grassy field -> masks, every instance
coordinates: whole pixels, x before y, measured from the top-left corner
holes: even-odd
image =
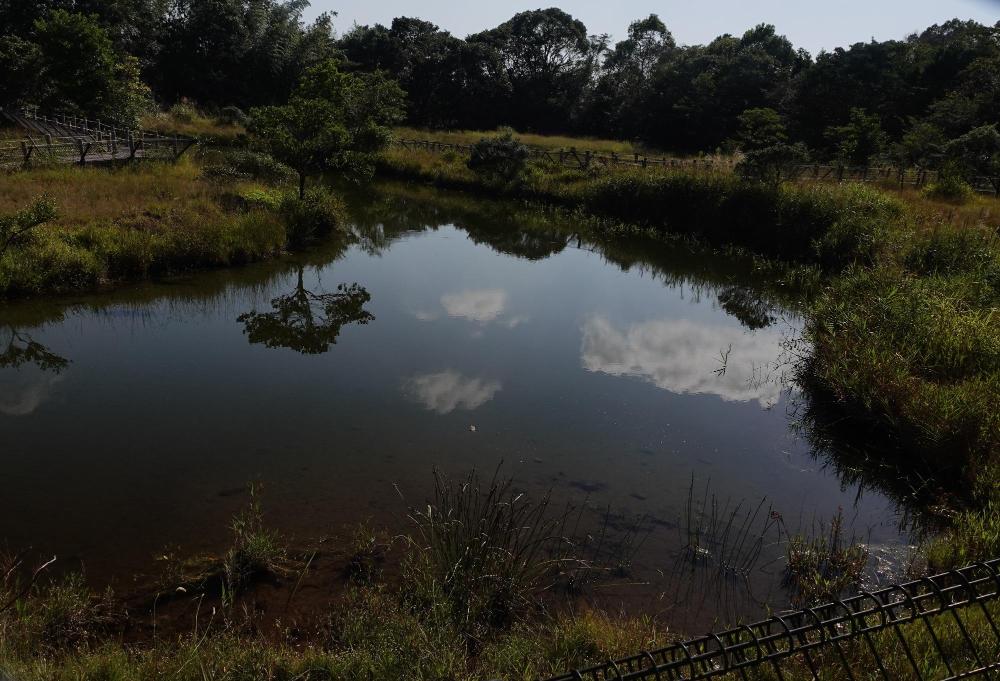
[[[285,172],[268,159],[261,164],[255,155],[240,154],[237,165],[217,154],[216,160],[196,160],[189,156],[176,163],[150,163],[112,168],[61,166],[0,175],[0,216],[15,216],[43,196],[55,208],[55,216],[0,253],[0,298],[94,289],[119,282],[154,277],[190,269],[235,265],[273,257],[308,240],[316,226],[328,231],[341,215],[337,199],[324,195],[299,206]]]
[[[554,150],[575,148],[581,150],[588,150],[605,153],[616,153],[624,155],[641,152],[642,148],[631,142],[600,139],[542,135],[518,132],[517,137],[525,144],[533,147]],[[429,140],[452,144],[471,145],[483,138],[495,135],[497,131],[477,131],[471,130],[449,131],[435,131],[404,127],[397,127],[394,132],[398,139]]]

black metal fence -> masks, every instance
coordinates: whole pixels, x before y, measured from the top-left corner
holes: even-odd
[[[954,681],[971,678],[1000,679],[1000,632],[995,621],[1000,614],[1000,559],[997,559],[819,606],[780,615],[762,621],[555,677],[552,681],[624,681],[652,679],[667,681],[776,679],[780,681],[843,679],[848,681],[914,679],[918,681]]]

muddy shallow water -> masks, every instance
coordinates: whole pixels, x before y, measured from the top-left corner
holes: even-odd
[[[126,580],[171,546],[189,552],[218,550],[226,544],[228,518],[246,502],[246,483],[262,480],[268,521],[295,537],[313,536],[363,522],[405,530],[407,506],[425,500],[435,467],[452,476],[501,468],[521,490],[591,507],[584,523],[626,530],[643,517],[629,582],[642,583],[623,599],[705,620],[750,616],[789,600],[780,583],[782,550],[773,526],[748,571],[749,584],[713,572],[708,560],[677,564],[690,540],[688,502],[716,508],[721,519],[745,499],[739,519],[765,502],[753,523],[764,524],[774,510],[791,530],[827,521],[842,507],[853,531],[878,547],[905,544],[895,506],[879,493],[843,484],[795,429],[795,393],[784,377],[788,348],[801,324],[789,293],[755,272],[751,264],[674,245],[603,242],[578,234],[571,219],[525,217],[516,208],[424,192],[415,195],[389,188],[375,197],[357,198],[352,208],[358,239],[278,262],[124,288],[102,295],[0,305],[0,442],[0,541],[81,562],[93,581]]]

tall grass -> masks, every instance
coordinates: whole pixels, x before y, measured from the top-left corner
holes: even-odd
[[[283,189],[261,183],[281,181],[280,168],[244,156],[236,161],[230,158],[213,159],[214,167],[231,162],[236,170],[204,179],[202,165],[188,158],[176,164],[149,164],[117,168],[48,168],[0,176],[0,214],[16,212],[44,193],[54,202],[59,217],[34,231],[32,242],[0,254],[0,298],[91,289],[122,281],[141,279],[194,269],[235,265],[275,257],[289,247],[297,247],[314,237],[324,236],[343,225],[343,206],[332,196],[278,211],[280,205],[290,206]]]

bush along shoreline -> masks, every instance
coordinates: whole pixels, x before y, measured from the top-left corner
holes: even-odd
[[[474,164],[455,154],[396,149],[387,152],[378,169],[387,176],[483,194],[498,194],[547,203],[645,227],[655,232],[690,235],[716,246],[737,246],[774,260],[814,268],[826,283],[806,305],[805,349],[795,363],[798,380],[814,413],[825,414],[813,427],[846,422],[880,453],[874,467],[894,466],[903,482],[919,480],[921,502],[947,529],[926,551],[933,568],[953,567],[1000,555],[1000,247],[997,202],[991,198],[940,199],[934,191],[899,193],[865,185],[820,185],[778,184],[745,180],[736,173],[645,170],[574,170],[522,161],[508,140],[485,139]],[[505,156],[504,163],[483,161],[491,153]]]
[[[149,279],[193,270],[241,265],[280,256],[345,228],[345,210],[339,198],[323,187],[313,187],[301,201],[289,180],[295,174],[269,157],[244,150],[204,152],[198,160],[114,168],[45,168],[0,177],[4,199],[0,204],[0,299],[95,290],[119,283]]]

